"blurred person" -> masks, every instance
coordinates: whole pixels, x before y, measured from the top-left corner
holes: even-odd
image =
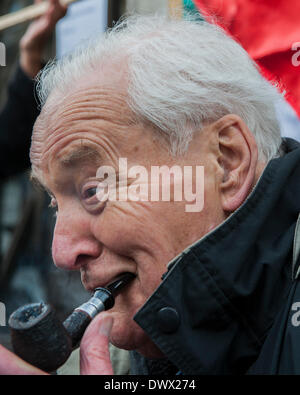
[[[30,167],[29,153],[32,131],[34,123],[40,111],[35,92],[35,79],[37,75],[43,67],[43,55],[46,44],[54,30],[57,22],[66,15],[67,7],[61,5],[59,0],[49,0],[50,5],[46,13],[31,23],[21,40],[19,45],[20,49],[20,58],[18,67],[12,80],[9,85],[7,102],[0,113],[0,180],[3,180],[20,172],[24,171]],[[43,0],[35,0],[36,5]]]
[[[63,269],[80,271],[84,286],[89,291],[105,286],[125,271],[137,276],[117,298],[113,309],[96,317],[87,330],[81,343],[81,374],[113,374],[108,349],[109,341],[119,348],[131,350],[133,371],[137,373],[216,374],[300,374],[299,304],[300,196],[300,146],[295,140],[281,138],[274,106],[279,96],[277,90],[262,77],[246,52],[220,29],[211,24],[152,17],[131,17],[111,30],[103,40],[96,40],[70,57],[50,66],[41,77],[40,96],[43,107],[34,129],[31,151],[32,175],[49,193],[57,213],[52,249],[54,264]],[[190,213],[186,208],[187,197],[177,201],[172,193],[168,201],[145,199],[114,199],[115,189],[120,193],[137,187],[144,191],[152,187],[152,178],[130,176],[124,180],[120,163],[125,157],[129,168],[136,166],[150,175],[153,167],[204,168],[204,202],[200,209]],[[0,352],[0,373],[5,374],[44,374],[1,347]],[[113,176],[106,179],[108,194],[100,194],[108,169],[118,175],[116,187]],[[201,176],[193,174],[188,185],[195,191]]]

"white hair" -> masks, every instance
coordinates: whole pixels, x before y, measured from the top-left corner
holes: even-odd
[[[195,21],[191,17],[187,20],[174,20],[158,16],[132,16],[124,19],[102,37],[93,40],[70,55],[47,66],[40,76],[38,91],[43,105],[51,92],[57,90],[64,94],[72,89],[80,78],[87,76],[90,71],[97,72],[104,60],[109,63],[126,61],[128,76],[128,104],[136,117],[140,120],[152,125],[162,133],[168,136],[172,152],[185,152],[195,131],[199,131],[203,126],[228,114],[235,114],[241,117],[255,137],[258,147],[260,159],[267,161],[279,155],[281,137],[274,104],[280,96],[277,88],[263,78],[260,74],[256,65],[241,46],[225,34],[223,30],[213,24]]]

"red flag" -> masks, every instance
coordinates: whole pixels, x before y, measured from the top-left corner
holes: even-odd
[[[240,42],[249,54],[263,69],[267,70],[267,74],[278,81],[287,92],[287,99],[300,117],[300,0],[197,0],[193,0],[201,13],[206,19],[215,21]]]

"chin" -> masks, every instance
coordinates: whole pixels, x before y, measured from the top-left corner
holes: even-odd
[[[115,347],[126,350],[131,351],[135,350],[144,356],[148,358],[162,358],[163,354],[152,341],[148,336],[132,319],[128,323],[128,319],[124,322],[118,315],[117,312],[114,316],[114,322],[110,336],[110,341]]]

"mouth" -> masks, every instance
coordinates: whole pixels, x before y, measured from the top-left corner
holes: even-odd
[[[105,288],[107,289],[114,294],[116,294],[128,284],[136,278],[136,274],[128,272],[123,272],[125,273],[121,273],[116,276],[112,277],[108,280],[104,280],[104,281],[100,283],[92,282],[94,281],[86,282],[85,282],[83,278],[82,282],[87,291],[94,293],[97,289],[101,288]]]
[[[133,273],[123,273],[121,276],[105,287],[108,290],[115,296],[127,285],[136,277]]]

